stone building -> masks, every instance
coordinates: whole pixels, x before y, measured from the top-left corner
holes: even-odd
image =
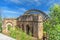
[[[43,39],[43,22],[46,20],[47,16],[44,12],[43,12],[39,10],[34,9],[26,11],[23,15],[20,16],[16,19],[7,19],[3,20],[3,28],[7,28],[7,25],[10,24],[12,26],[16,26],[16,25],[29,35],[31,32],[32,35],[31,36],[36,38]]]
[[[9,24],[13,29],[14,27],[14,26],[18,25],[16,24],[17,20],[12,18],[5,18],[2,22],[2,32],[4,33],[8,33],[9,30],[8,29]]]

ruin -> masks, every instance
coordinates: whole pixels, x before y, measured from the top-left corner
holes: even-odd
[[[13,26],[13,27],[17,25],[17,26],[23,30],[25,32],[27,32],[25,33],[29,35],[29,33],[31,33],[33,37],[38,38],[42,40],[43,38],[43,22],[47,19],[47,15],[43,12],[39,10],[34,9],[26,11],[23,15],[20,16],[16,19],[4,19],[3,22],[3,32],[4,30],[7,31],[7,25],[9,25]]]

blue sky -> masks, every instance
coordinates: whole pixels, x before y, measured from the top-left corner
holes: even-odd
[[[23,14],[24,14],[24,12],[30,9],[38,9],[46,13],[47,15],[49,12],[49,8],[55,4],[59,4],[60,6],[60,0],[0,0],[0,12],[2,15],[2,17],[9,18],[13,17],[14,18],[15,18]]]

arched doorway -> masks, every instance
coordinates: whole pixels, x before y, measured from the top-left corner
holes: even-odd
[[[33,27],[31,27],[28,25],[26,25],[26,33],[29,35],[33,36]]]
[[[26,25],[26,33],[29,34],[30,33],[30,29],[29,25]]]
[[[10,31],[12,26],[11,25],[7,25],[8,31]]]
[[[24,32],[24,24],[22,24],[22,29]]]
[[[13,29],[13,24],[11,23],[7,23],[6,26],[6,31],[10,31],[11,29],[12,27]]]
[[[32,28],[32,31],[31,32],[33,37],[33,26]]]

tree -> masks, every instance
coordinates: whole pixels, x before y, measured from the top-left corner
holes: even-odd
[[[49,36],[48,40],[60,40],[60,5],[55,4],[54,6],[50,8],[50,13],[49,14],[50,18],[47,18],[49,19],[45,22],[44,23],[44,31],[46,31],[47,32]]]
[[[18,27],[15,27],[13,28],[10,26],[11,27],[9,31],[10,31],[9,36],[10,36],[16,39],[17,40],[33,40],[33,39],[29,34],[28,36],[25,32],[21,31],[23,30]]]
[[[0,11],[0,33],[2,30],[2,20],[1,13],[1,9]]]

